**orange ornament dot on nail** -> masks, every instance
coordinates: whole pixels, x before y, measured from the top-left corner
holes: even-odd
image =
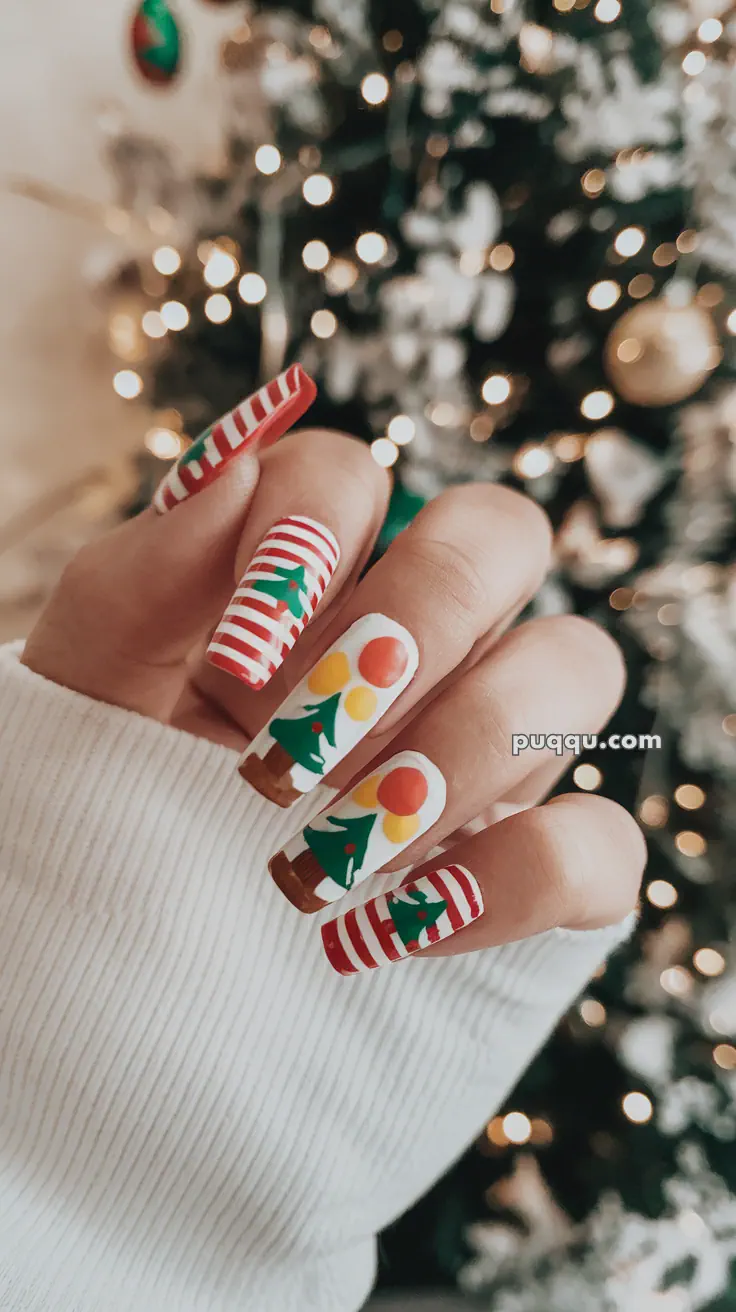
[[[344,702],[344,710],[351,719],[357,722],[364,722],[368,720],[375,714],[377,706],[377,696],[373,689],[359,685],[347,693]]]
[[[417,812],[427,799],[428,793],[428,783],[422,771],[414,767],[403,766],[390,771],[381,781],[377,791],[377,798],[381,805],[396,816],[410,816]]]
[[[358,659],[358,668],[361,675],[366,681],[375,687],[388,688],[392,686],[402,677],[408,664],[409,654],[403,643],[395,638],[387,636],[370,640],[362,650]]]
[[[383,831],[387,839],[394,844],[405,844],[416,835],[420,827],[420,819],[418,815],[398,815],[389,813],[384,816],[382,824]]]
[[[307,685],[310,692],[319,695],[329,696],[342,690],[349,681],[350,677],[350,666],[346,653],[338,651],[323,658],[315,667],[309,676]]]
[[[375,774],[362,781],[355,789],[351,795],[351,799],[358,805],[367,809],[375,809],[378,805],[378,799],[377,794],[379,785],[381,781],[381,775]]]

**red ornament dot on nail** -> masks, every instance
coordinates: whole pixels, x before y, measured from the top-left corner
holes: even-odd
[[[345,854],[350,855],[354,854],[356,850],[356,844],[350,843],[344,846],[344,850]]]
[[[289,582],[288,586],[289,590],[296,590],[298,586],[299,585],[293,580]]]
[[[418,940],[411,940],[405,944],[408,951],[414,951],[418,949],[419,945]]]
[[[311,727],[313,733],[321,733],[323,729],[323,726],[321,722],[315,722]]]
[[[372,686],[380,688],[390,688],[404,675],[408,662],[408,652],[403,643],[392,637],[386,636],[370,640],[361,651],[358,660],[359,673]]]
[[[381,780],[377,790],[377,797],[380,804],[393,814],[400,816],[414,815],[426,801],[428,794],[428,782],[423,772],[416,767],[401,766],[393,769]]]
[[[417,918],[421,921],[426,920],[427,916],[426,912],[422,911],[421,911],[417,913]]]

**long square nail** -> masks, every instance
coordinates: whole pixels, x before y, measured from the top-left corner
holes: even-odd
[[[334,534],[322,524],[305,516],[294,515],[279,520],[261,542],[211,640],[207,652],[208,662],[230,673],[254,689],[260,689],[269,681],[312,618],[338,564],[340,549]]]
[[[316,397],[316,385],[299,364],[294,364],[200,434],[167,473],[154,493],[153,506],[161,515],[211,484],[235,457],[247,450],[262,449],[272,444],[296,423]]]
[[[392,962],[402,960],[423,949],[450,937],[480,916],[483,911],[483,898],[478,882],[464,866],[449,865],[414,880],[410,875],[398,888],[379,896],[323,925],[321,933],[326,956],[336,971],[345,976],[371,970]]]
[[[358,619],[326,653],[291,693],[243,755],[239,764],[240,774],[263,796],[285,808],[316,787],[378,722],[412,679],[418,666],[418,648],[410,633],[392,618],[379,614],[368,614]]]
[[[439,769],[421,753],[409,750],[398,753],[364,779],[349,793],[339,799],[269,861],[269,870],[274,880],[288,899],[301,911],[311,913],[338,899],[375,872],[391,863],[403,849],[428,830],[442,814],[446,798],[445,779]]]

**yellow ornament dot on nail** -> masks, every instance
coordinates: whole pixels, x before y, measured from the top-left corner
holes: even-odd
[[[420,826],[420,819],[418,815],[399,816],[388,812],[383,819],[383,830],[385,835],[391,843],[400,844],[408,842],[417,832]]]
[[[348,658],[345,653],[337,651],[323,658],[315,667],[308,679],[308,690],[315,694],[328,696],[340,691],[350,679],[350,667]]]
[[[367,778],[361,782],[351,795],[351,799],[357,804],[367,809],[376,809],[378,805],[377,792],[382,777],[379,773]]]
[[[377,705],[377,694],[371,689],[361,685],[351,690],[347,695],[344,702],[344,708],[349,717],[355,721],[361,722],[369,719],[374,715]]]

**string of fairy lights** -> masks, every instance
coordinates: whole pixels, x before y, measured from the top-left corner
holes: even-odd
[[[682,263],[698,259],[699,231],[685,227],[673,240],[654,245],[648,257],[652,271],[639,269],[626,278],[627,262],[645,258],[651,237],[642,225],[626,225],[612,236],[608,254],[609,271],[589,287],[585,298],[591,311],[604,313],[627,301],[634,306],[652,296],[667,269],[676,283]],[[242,254],[233,240],[224,236],[197,246],[202,282],[208,290],[203,312],[212,325],[225,324],[232,316],[235,296],[251,307],[266,303],[270,289],[260,271],[241,268]],[[319,236],[307,240],[300,255],[305,269],[322,278],[325,291],[333,298],[350,292],[367,268],[391,265],[394,255],[388,238],[379,231],[360,232],[351,249],[333,253]],[[480,409],[459,417],[456,407],[440,400],[428,406],[426,416],[437,427],[454,427],[462,419],[473,442],[487,442],[526,389],[526,380],[495,370],[480,383]],[[511,457],[512,469],[531,484],[556,466],[583,459],[589,442],[606,442],[606,429],[551,434],[544,440],[525,443]],[[698,100],[700,79],[711,59],[731,49],[728,33],[736,7],[721,17],[706,16],[694,28],[680,56],[685,102]],[[554,1140],[554,1127],[546,1120],[513,1109],[489,1122],[485,1145],[493,1152],[524,1144],[545,1146]],[[726,968],[726,957],[716,946],[704,945],[693,950],[690,964],[667,966],[660,974],[661,989],[674,999],[686,999],[698,980],[716,979]],[[656,793],[643,798],[638,819],[650,831],[666,827],[673,809],[694,817],[707,800],[702,787],[685,781],[675,788],[671,800]],[[306,204],[319,210],[335,197],[336,181],[321,169],[320,151],[306,146],[297,159],[297,185]],[[139,327],[151,343],[186,330],[191,311],[184,301],[164,297],[143,312]],[[417,434],[415,418],[396,412],[370,446],[375,461],[388,469]],[[164,461],[177,457],[189,442],[176,410],[160,415],[144,437],[147,450]],[[461,272],[472,277],[485,271],[508,272],[517,258],[512,245],[504,239],[487,249],[461,251],[458,262]],[[367,109],[384,105],[394,93],[393,81],[410,82],[414,68],[404,61],[390,79],[378,69],[365,73],[357,91]],[[724,286],[710,281],[692,293],[694,304],[709,315],[718,314],[722,333],[736,335],[736,309],[726,311]],[[595,387],[579,397],[580,420],[595,424],[610,419],[617,404],[616,386]],[[522,24],[518,39],[526,68],[541,66],[553,35],[536,24]],[[264,142],[253,151],[253,169],[264,178],[278,179],[289,166],[276,144]],[[655,1113],[651,1097],[634,1087],[621,1096],[621,1115],[632,1124],[646,1124]],[[644,347],[633,331],[613,339],[614,359],[609,378],[640,360]],[[672,882],[656,877],[647,884],[643,895],[651,907],[666,913],[676,906],[679,894]],[[179,274],[184,258],[176,246],[163,242],[151,254],[152,269],[165,280]],[[129,364],[115,371],[112,387],[123,400],[135,400],[145,392],[144,376]],[[706,837],[684,823],[673,835],[678,855],[694,860],[706,854]],[[603,1030],[609,1020],[605,1006],[593,996],[585,996],[577,1008],[579,1023],[588,1031]],[[591,201],[603,198],[611,182],[609,170],[588,167],[579,178],[582,195]],[[326,306],[313,312],[309,327],[316,340],[327,341],[340,330],[339,315]],[[601,769],[590,763],[579,763],[572,777],[582,791],[596,791],[604,781]],[[723,1071],[736,1070],[736,1045],[717,1038],[712,1049],[712,1062]],[[613,25],[622,16],[622,0],[596,0],[591,13],[603,25]],[[719,362],[722,353],[715,334],[704,342],[703,365],[693,391]],[[622,171],[645,162],[649,152],[642,147],[619,151],[610,168]],[[636,589],[617,587],[610,594],[610,607],[621,612],[638,604]],[[636,562],[637,548],[632,539],[619,538],[603,544],[618,551],[624,568]],[[328,27],[317,25],[308,38],[316,51],[327,56],[334,41]],[[438,161],[448,151],[449,141],[438,132],[427,137],[427,156]],[[587,8],[593,0],[552,0],[560,14]],[[401,51],[403,34],[393,29],[381,38],[385,51]],[[677,608],[665,603],[657,614],[662,625],[678,623]],[[246,22],[228,39],[243,46],[251,39],[251,29]],[[723,720],[723,732],[736,738],[736,713]],[[514,0],[489,0],[492,13],[501,14]],[[714,1034],[720,1033],[717,1009],[709,1018]],[[720,1032],[727,1035],[731,1027],[724,1018]]]
[[[325,289],[332,297],[350,291],[360,277],[361,266],[389,264],[394,257],[387,239],[380,231],[359,234],[353,252],[334,255],[322,239],[307,241],[301,254],[305,268],[323,277]],[[440,428],[466,421],[471,441],[487,441],[516,400],[514,394],[524,380],[493,372],[483,382],[479,391],[485,408],[476,414],[459,416],[455,407],[440,401],[429,407],[427,418]],[[240,273],[238,252],[229,238],[200,246],[204,282],[213,290],[204,305],[205,316],[214,324],[226,324],[233,312],[231,285]],[[526,481],[547,475],[557,463],[583,459],[589,434],[552,434],[547,441],[526,443],[513,454],[513,470]],[[609,311],[625,294],[634,302],[648,298],[656,289],[653,275],[638,271],[625,286],[614,277],[601,278],[588,289],[587,302],[592,310]],[[712,17],[701,20],[692,45],[682,56],[682,71],[694,84],[707,65],[710,50],[724,40],[725,26],[720,18]],[[389,421],[385,434],[376,438],[371,447],[375,461],[388,468],[398,460],[400,448],[413,440],[417,426],[409,415],[398,414]],[[157,310],[146,310],[141,324],[144,334],[154,340],[187,328],[190,318],[189,308],[179,300],[164,300]],[[472,276],[486,268],[501,272],[511,268],[516,257],[513,248],[505,240],[484,251],[468,250],[459,254],[460,271]],[[661,270],[697,250],[698,233],[687,228],[672,242],[661,243],[651,252],[652,265]],[[578,403],[582,419],[596,424],[611,417],[617,401],[610,387],[597,387],[584,394]],[[322,171],[310,171],[301,181],[301,194],[308,205],[320,208],[330,203],[335,193],[335,181]],[[648,238],[643,228],[629,225],[615,235],[611,248],[611,260],[620,264],[640,254]],[[358,93],[367,107],[383,105],[393,93],[390,79],[376,69],[363,75]],[[250,270],[240,276],[236,291],[245,304],[257,305],[266,300],[269,288],[260,273]],[[267,177],[275,177],[285,166],[278,146],[265,142],[254,149],[254,170]],[[160,425],[146,443],[155,455],[168,460],[186,444],[184,433],[174,431],[165,439]],[[117,393],[126,400],[138,399],[144,389],[143,377],[133,368],[117,370],[112,383]],[[339,319],[333,309],[321,308],[313,313],[309,329],[318,340],[327,341],[339,331]],[[174,247],[163,245],[153,252],[153,265],[162,275],[173,275],[181,267],[182,257]],[[591,167],[582,174],[581,187],[587,198],[599,198],[608,182],[605,170]],[[643,345],[630,335],[617,344],[616,359],[621,366],[635,364]],[[723,301],[724,288],[711,282],[698,290],[696,303],[711,312]],[[612,25],[622,13],[619,0],[599,0],[592,12],[599,23]],[[326,55],[334,41],[327,27],[317,24],[308,37],[315,49]],[[622,169],[646,156],[646,150],[619,151],[614,167]],[[521,51],[529,48],[530,33],[552,36],[536,24],[523,23],[519,40]],[[393,53],[400,51],[404,39],[397,29],[383,34],[383,48]],[[427,141],[427,154],[440,158],[450,144],[437,133]],[[560,13],[586,8],[591,0],[553,0]],[[251,27],[243,22],[229,40],[239,46],[251,40]],[[414,71],[405,61],[395,70],[394,79],[405,82]],[[736,309],[725,316],[724,331],[736,336]],[[493,0],[491,10],[500,14],[513,0]],[[720,354],[712,344],[707,372],[717,364]],[[315,147],[299,153],[319,158]]]

